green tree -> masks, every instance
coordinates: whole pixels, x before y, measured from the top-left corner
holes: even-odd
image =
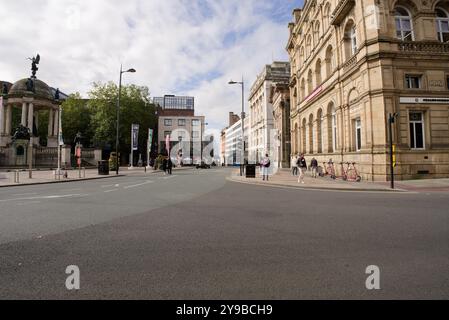
[[[82,135],[83,139],[82,143],[86,148],[92,146],[93,142],[94,131],[92,125],[92,117],[93,113],[89,105],[88,100],[82,98],[80,94],[76,93],[69,96],[69,97],[62,105],[62,124],[64,143],[68,144],[73,146],[75,137],[79,131]]]
[[[146,153],[146,143],[149,128],[155,128],[157,122],[154,105],[150,101],[150,96],[148,88],[134,85],[122,86],[121,98],[119,138],[120,153],[122,160],[127,159],[130,152],[131,144],[131,124],[140,124],[139,137],[139,150],[136,156],[140,153],[144,156]],[[116,127],[116,111],[118,96],[118,88],[116,84],[110,82],[106,84],[95,83],[93,88],[89,94],[89,106],[92,112],[91,125],[94,131],[93,140],[96,145],[104,147],[109,144],[115,151]]]

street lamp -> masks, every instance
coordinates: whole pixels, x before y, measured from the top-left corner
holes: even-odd
[[[232,80],[227,83],[231,85],[240,84],[242,89],[242,111],[241,115],[242,141],[242,152],[240,168],[240,176],[243,176],[244,171],[245,155],[245,149],[244,130],[244,121],[245,117],[244,108],[244,84],[243,77],[241,82],[237,82]]]
[[[121,64],[120,72],[119,89],[117,107],[116,114],[117,112],[116,135],[116,175],[120,174],[119,173],[119,127],[120,109],[121,93],[122,75],[125,73],[134,73],[137,71],[136,70],[132,68],[125,71],[122,70],[122,66]]]
[[[394,177],[395,157],[394,152],[395,152],[394,148],[393,139],[393,124],[395,123],[396,119],[399,115],[398,113],[393,113],[395,114],[389,114],[389,118],[388,120],[389,126],[390,146],[390,164],[391,184],[391,189],[395,189],[394,181]]]

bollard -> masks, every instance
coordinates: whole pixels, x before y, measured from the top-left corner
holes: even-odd
[[[20,178],[20,174],[19,170],[15,170],[17,171],[14,171],[14,183],[20,183],[19,178]]]

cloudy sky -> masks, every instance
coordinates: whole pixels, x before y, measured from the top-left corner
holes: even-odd
[[[121,62],[125,68],[136,68],[138,73],[125,75],[124,82],[148,86],[153,97],[166,94],[191,95],[196,97],[196,113],[205,115],[210,129],[215,131],[226,126],[229,111],[240,112],[240,92],[238,87],[226,85],[230,79],[240,80],[242,75],[249,87],[265,64],[269,64],[273,60],[288,60],[285,50],[288,35],[288,25],[293,8],[302,6],[302,0],[94,0],[87,1],[60,0],[17,0],[2,2],[0,13],[0,80],[12,82],[30,75],[30,63],[25,59],[38,53],[42,56],[38,78],[66,93],[79,92],[85,96],[94,81],[117,81]]]

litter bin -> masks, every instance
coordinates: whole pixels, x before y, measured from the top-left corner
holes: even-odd
[[[105,160],[101,160],[103,161],[98,161],[98,175],[109,175],[109,161]]]
[[[250,164],[246,165],[246,178],[256,178],[256,165],[254,164]]]

